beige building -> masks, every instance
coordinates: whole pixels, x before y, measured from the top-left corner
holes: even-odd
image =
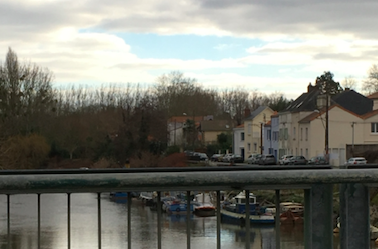
[[[364,121],[360,116],[336,104],[330,107],[328,113],[328,130],[329,134],[328,145],[329,149],[328,151],[330,163],[333,165],[340,165],[345,163],[346,159],[346,144],[360,144],[364,143],[363,129]],[[309,115],[298,122],[299,135],[295,146],[297,153],[294,155],[303,155],[308,159],[314,156],[324,155],[325,151],[326,111],[322,110],[321,112],[315,112]]]
[[[270,120],[271,115],[275,112],[270,108],[266,106],[260,106],[255,110],[247,117],[244,120],[244,158],[248,158],[249,155],[254,154],[262,154],[263,152],[262,135],[263,137],[263,125]]]
[[[373,98],[368,98],[352,90],[347,89],[329,99],[328,117],[328,152],[331,165],[343,165],[351,151],[346,151],[349,146],[369,144],[378,144],[378,111],[373,111]],[[279,157],[286,154],[293,155],[302,155],[309,159],[314,156],[325,155],[325,145],[326,117],[325,100],[324,95],[320,95],[318,91],[309,85],[308,92],[304,93],[299,97],[283,112],[279,113],[279,126],[280,130],[279,151]]]
[[[201,135],[201,140],[204,145],[215,143],[217,143],[217,136],[223,133],[231,136],[234,125],[232,121],[233,120],[205,120],[200,122],[199,130]]]

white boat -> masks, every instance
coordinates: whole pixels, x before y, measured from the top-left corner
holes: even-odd
[[[229,201],[224,201],[221,211],[221,222],[240,225],[240,226],[244,226],[246,222],[246,199],[245,192],[243,191]],[[250,193],[249,198],[249,202],[250,208],[249,213],[250,213],[249,217],[250,223],[255,224],[274,224],[275,220],[274,216],[270,213],[266,213],[265,208],[260,207],[256,200],[256,196],[253,195],[253,193]]]
[[[193,213],[197,216],[204,217],[215,216],[216,212],[216,207],[213,205],[212,200],[212,199],[209,193],[199,193],[201,194],[197,194],[194,199],[194,209]]]

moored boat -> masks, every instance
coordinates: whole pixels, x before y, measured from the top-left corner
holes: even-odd
[[[220,209],[221,215],[221,222],[239,225],[243,226],[249,221],[246,221],[246,198],[244,190],[234,197],[229,201],[224,202],[221,211]],[[256,201],[256,197],[251,192],[248,199],[250,207],[249,210],[249,220],[250,224],[274,224],[275,220],[274,216],[270,213],[266,213],[264,208],[259,206],[259,205]]]
[[[197,216],[202,217],[206,217],[215,216],[216,212],[216,208],[212,203],[211,196],[208,194],[210,193],[200,193],[195,196],[194,203],[194,209],[193,213]]]
[[[187,214],[187,204],[185,201],[176,200],[169,202],[165,202],[166,207],[165,211],[169,214],[179,215],[183,215]],[[194,210],[194,206],[191,202],[189,209],[190,207],[190,211],[193,212]]]

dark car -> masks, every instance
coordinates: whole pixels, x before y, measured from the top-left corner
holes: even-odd
[[[324,165],[328,164],[326,160],[323,156],[315,156],[317,157],[312,157],[309,161],[308,159],[308,164],[313,165]]]
[[[270,154],[264,154],[266,155],[261,155],[260,159],[258,164],[261,165],[275,165],[276,163],[276,159],[274,155]]]
[[[290,160],[288,164],[291,165],[306,165],[307,163],[307,159],[303,156],[295,156],[291,158],[290,159]]]

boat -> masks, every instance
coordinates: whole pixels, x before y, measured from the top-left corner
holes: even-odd
[[[246,223],[246,196],[244,190],[234,197],[229,201],[226,200],[223,204],[221,211],[220,209],[221,215],[221,222],[239,225],[244,227]],[[270,213],[266,213],[264,207],[260,207],[256,200],[256,196],[253,195],[253,193],[250,193],[249,198],[249,203],[250,207],[249,214],[250,212],[249,219],[250,224],[274,224],[275,220],[274,216]]]
[[[187,213],[187,204],[185,200],[181,201],[182,200],[175,200],[171,201],[168,201],[164,202],[165,210],[166,213],[174,215],[186,215]],[[194,207],[193,203],[190,203],[190,211],[192,212],[194,211]]]
[[[199,193],[201,194],[197,194],[194,199],[194,209],[193,213],[197,216],[202,217],[206,217],[215,216],[216,212],[216,207],[212,204],[211,197],[209,193]]]
[[[110,200],[118,203],[127,203],[128,199],[128,195],[127,192],[110,192]]]
[[[281,224],[285,225],[286,224],[301,224],[305,221],[303,221],[304,208],[303,204],[299,203],[291,202],[281,202],[280,205],[281,212],[280,216],[280,220]]]

